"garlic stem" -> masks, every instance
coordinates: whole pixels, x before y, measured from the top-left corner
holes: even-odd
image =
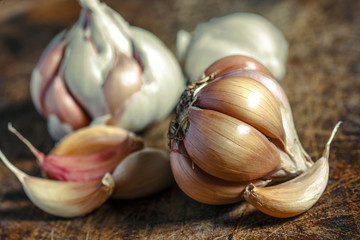
[[[38,150],[24,137],[13,127],[11,123],[8,123],[8,130],[17,136],[29,149],[34,155],[37,159],[38,161],[43,162],[45,157],[45,154],[42,153]]]

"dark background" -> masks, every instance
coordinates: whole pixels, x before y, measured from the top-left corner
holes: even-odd
[[[328,187],[314,207],[300,216],[288,219],[277,219],[263,214],[245,202],[224,206],[210,206],[198,203],[188,197],[174,184],[168,189],[151,197],[130,201],[109,201],[89,215],[73,219],[64,219],[52,216],[40,210],[29,201],[16,177],[1,163],[0,168],[0,239],[243,239],[360,239],[360,179],[359,175],[360,129],[360,1],[332,0],[307,1],[303,0],[250,1],[220,0],[114,0],[105,2],[119,12],[130,24],[144,28],[154,33],[175,53],[176,32],[181,29],[192,31],[197,24],[213,18],[240,11],[257,13],[265,17],[281,30],[290,44],[286,76],[281,83],[290,100],[299,137],[305,149],[315,160],[320,156],[331,130],[338,120],[343,120],[342,125],[332,144],[330,159],[330,174]],[[31,175],[41,176],[32,155],[23,144],[7,131],[7,123],[11,122],[21,132],[39,149],[46,153],[50,151],[54,143],[48,135],[45,121],[36,111],[31,101],[29,86],[30,74],[46,45],[62,29],[71,27],[79,15],[79,6],[75,0],[44,1],[40,0],[2,0],[0,4],[0,148],[15,165]],[[169,118],[143,132],[149,146],[166,147],[165,137]]]

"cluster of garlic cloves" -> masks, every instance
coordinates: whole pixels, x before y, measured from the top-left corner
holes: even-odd
[[[183,94],[176,110],[176,115],[170,125],[169,132],[170,144],[172,151],[170,155],[171,166],[176,182],[185,193],[197,201],[209,204],[226,204],[239,201],[244,198],[260,210],[275,217],[289,217],[297,215],[307,210],[319,199],[327,184],[328,176],[328,168],[329,146],[339,124],[335,127],[322,157],[314,164],[301,145],[294,126],[291,109],[286,96],[278,83],[263,64],[249,57],[240,55],[233,55],[220,59],[203,72],[205,77],[190,84]]]
[[[207,67],[219,59],[232,55],[243,55],[254,59],[263,64],[272,74],[277,80],[281,80],[285,74],[287,53],[288,53],[288,44],[282,33],[270,22],[257,14],[241,12],[243,13],[235,13],[221,17],[212,19],[209,21],[198,25],[192,34],[182,30],[178,32],[177,41],[177,53],[179,60],[183,65],[185,74],[191,81],[200,78]]]
[[[79,19],[70,30],[59,33],[50,43],[43,53],[31,76],[31,93],[34,104],[39,112],[47,118],[49,132],[56,141],[72,131],[91,124],[105,124],[114,125],[132,131],[140,131],[150,123],[163,119],[171,112],[185,86],[181,70],[174,56],[158,38],[146,30],[131,26],[117,13],[99,0],[78,0],[83,8]]]
[[[30,200],[41,209],[53,215],[64,217],[74,217],[86,214],[96,209],[109,198],[120,199],[133,199],[148,196],[158,192],[169,186],[173,181],[170,165],[169,154],[161,150],[144,147],[143,141],[132,133],[118,127],[108,126],[90,126],[79,129],[64,137],[53,149],[48,156],[39,151],[14,128],[9,123],[9,130],[25,143],[37,159],[37,163],[42,169],[46,177],[50,179],[29,176],[11,164],[1,151],[0,157],[7,167],[17,176]]]

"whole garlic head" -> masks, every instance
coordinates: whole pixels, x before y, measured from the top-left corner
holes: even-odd
[[[200,78],[207,67],[214,62],[224,57],[237,54],[253,58],[267,67],[277,80],[282,79],[285,74],[285,66],[288,50],[288,44],[282,33],[271,23],[267,20],[259,15],[250,13],[235,13],[226,16],[212,19],[208,22],[204,23],[198,25],[192,35],[187,32],[182,30],[178,32],[177,41],[178,58],[184,65],[185,72],[189,79],[192,80]]]
[[[181,189],[190,197],[200,202],[210,204],[227,204],[240,201],[243,197],[254,206],[265,213],[277,217],[291,217],[302,213],[311,208],[318,200],[326,187],[329,174],[329,168],[328,161],[331,142],[340,124],[336,125],[319,160],[314,163],[303,148],[297,135],[293,120],[290,106],[286,96],[278,82],[268,75],[268,71],[262,64],[251,58],[239,55],[233,55],[221,59],[212,64],[205,72],[206,77],[200,79],[189,85],[182,95],[176,110],[176,114],[169,128],[169,145],[172,151],[170,157],[171,165],[175,180]],[[270,184],[274,186],[264,187]]]
[[[158,38],[148,31],[135,27],[130,26],[120,15],[99,0],[79,0],[83,8],[79,19],[70,30],[59,33],[50,43],[43,53],[39,62],[33,71],[31,78],[31,93],[33,101],[38,111],[48,119],[49,132],[54,139],[59,139],[66,134],[76,129],[92,124],[104,124],[115,125],[133,131],[140,131],[150,123],[162,119],[168,115],[175,105],[185,86],[181,70],[174,56]]]

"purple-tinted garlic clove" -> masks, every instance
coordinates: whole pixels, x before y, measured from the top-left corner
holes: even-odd
[[[25,143],[35,156],[40,167],[52,178],[63,181],[88,181],[101,179],[107,172],[112,173],[119,163],[123,160],[130,154],[143,148],[143,144],[142,140],[121,129],[107,126],[101,126],[87,127],[74,132],[62,139],[49,155],[46,155],[37,150],[37,149],[9,124],[9,130],[15,134],[19,139]],[[105,141],[108,136],[109,141]],[[118,141],[114,142],[115,137]],[[100,140],[98,142],[96,138]]]

